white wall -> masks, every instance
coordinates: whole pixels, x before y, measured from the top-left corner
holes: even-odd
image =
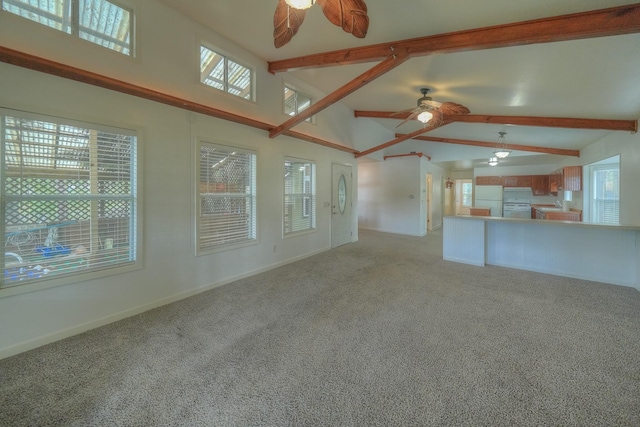
[[[266,132],[111,91],[0,63],[0,106],[138,130],[141,153],[143,251],[140,255],[144,268],[128,273],[10,296],[0,293],[0,324],[7,325],[0,336],[0,358],[113,321],[245,276],[331,248],[331,210],[323,204],[331,201],[331,163],[352,164],[357,177],[357,164],[351,154],[283,136],[271,140]],[[170,93],[201,103],[273,123],[280,123],[287,118],[281,113],[283,77],[267,74],[266,65],[237,47],[165,8],[158,1],[140,0],[134,4],[138,18],[138,57],[132,59],[19,18],[0,12],[0,38],[6,46]],[[258,244],[235,250],[196,257],[194,245],[194,151],[196,138],[254,149],[258,152]],[[218,43],[241,59],[257,64],[258,103],[253,103],[203,87],[198,81],[197,43],[201,36]],[[282,239],[283,162],[284,155],[313,160],[317,166],[317,232]],[[303,123],[297,130],[349,146],[358,137],[353,114],[334,114],[344,109],[339,106],[318,115],[316,125]],[[354,190],[353,239],[357,240],[357,194]]]
[[[434,229],[442,226],[443,206],[443,199],[444,171],[439,167],[430,163],[426,158],[414,156],[389,158],[381,162],[368,162],[360,163],[358,170],[359,191],[358,200],[359,226],[362,228],[394,233],[421,236],[426,234],[427,230],[426,221],[426,174],[431,172],[433,181],[432,217]]]

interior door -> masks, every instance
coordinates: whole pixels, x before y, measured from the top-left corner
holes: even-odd
[[[352,186],[351,188],[352,177],[351,166],[339,164],[332,164],[332,207],[331,244],[333,248],[337,247],[350,242],[352,233],[351,227],[352,219]]]

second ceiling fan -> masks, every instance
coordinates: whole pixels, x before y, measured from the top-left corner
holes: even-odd
[[[411,120],[417,119],[425,125],[438,126],[442,123],[444,115],[456,115],[469,114],[470,110],[463,105],[451,102],[442,102],[434,101],[431,97],[427,95],[430,90],[429,88],[421,88],[420,91],[423,96],[417,100],[417,108],[413,108],[400,111],[393,114],[394,116],[399,115],[410,114],[396,127],[398,127]]]

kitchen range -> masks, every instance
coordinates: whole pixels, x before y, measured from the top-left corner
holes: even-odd
[[[505,198],[503,205],[503,216],[510,218],[524,218],[531,219],[531,203],[530,199],[514,198]]]

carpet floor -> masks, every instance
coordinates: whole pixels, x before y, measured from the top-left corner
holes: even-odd
[[[442,235],[436,231],[425,237],[410,237],[360,230],[360,241],[190,297],[169,305],[0,361],[0,426],[574,426],[640,426],[640,291],[630,288],[492,266],[477,267],[442,261]]]

